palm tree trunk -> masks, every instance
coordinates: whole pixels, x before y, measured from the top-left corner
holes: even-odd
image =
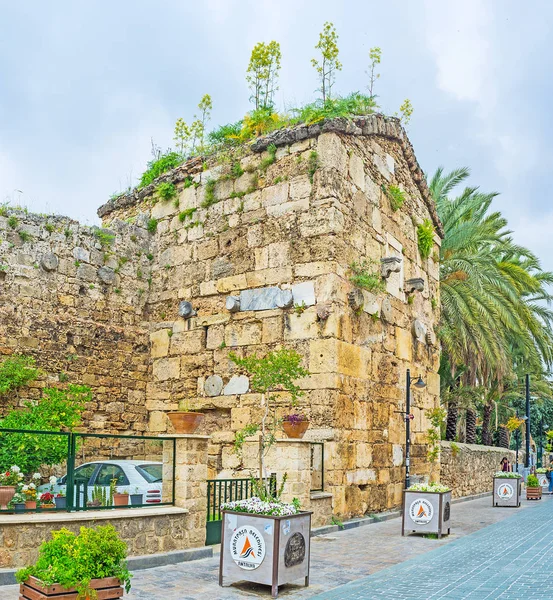
[[[507,429],[504,425],[500,425],[499,428],[499,446],[505,448],[509,448],[509,433]]]
[[[456,402],[449,402],[448,407],[446,426],[446,434],[445,439],[448,441],[455,441],[457,431],[458,409]]]
[[[472,409],[466,409],[466,443],[475,444],[476,442],[476,417],[477,419],[476,411]]]
[[[482,445],[492,446],[492,442],[491,427],[490,429],[491,420],[492,406],[489,404],[485,404],[483,409],[482,430]]]

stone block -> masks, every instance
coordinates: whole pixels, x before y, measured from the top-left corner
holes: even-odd
[[[304,306],[312,306],[316,303],[314,282],[310,281],[306,281],[292,286],[292,293],[294,305]]]
[[[244,375],[233,375],[229,381],[226,385],[223,390],[223,395],[240,395],[248,393],[249,389],[250,382],[248,377]]]
[[[289,213],[296,212],[307,211],[309,208],[309,199],[307,198],[298,200],[292,201],[277,205],[267,207],[267,214],[272,217],[279,217]]]
[[[262,333],[262,327],[260,323],[233,323],[228,325],[225,331],[225,344],[230,347],[253,345],[261,343]]]
[[[290,196],[291,200],[298,200],[310,197],[312,185],[307,175],[303,175],[298,177],[293,178],[290,182]]]
[[[349,158],[349,174],[353,182],[361,191],[365,191],[365,176],[363,159],[357,154],[354,151]]]
[[[237,275],[220,279],[216,283],[216,288],[219,293],[226,293],[238,290],[247,288],[248,286],[246,275],[242,274]]]
[[[348,163],[348,157],[346,149],[338,136],[333,133],[323,133],[318,137],[317,144],[317,149],[320,165],[324,168],[331,168],[335,169],[340,173],[346,172]]]
[[[197,330],[175,333],[170,339],[170,355],[191,354],[196,354],[202,351],[204,342],[205,334],[203,330]]]
[[[168,355],[169,346],[170,342],[170,338],[168,334],[169,330],[167,329],[161,329],[150,334],[151,353],[152,358],[157,358],[164,357]]]
[[[396,344],[396,356],[401,359],[410,362],[412,361],[412,336],[411,332],[405,329],[395,326]]]
[[[206,349],[211,350],[218,348],[223,344],[224,340],[224,325],[213,325],[208,328],[207,332],[206,341]]]
[[[261,195],[261,201],[263,206],[267,208],[286,203],[288,199],[289,186],[288,182],[276,185],[270,186],[263,189]]]
[[[176,358],[160,358],[153,361],[153,376],[155,381],[165,381],[171,379],[178,379],[180,376],[180,360],[177,356]]]

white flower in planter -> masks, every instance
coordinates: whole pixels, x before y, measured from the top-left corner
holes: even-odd
[[[50,485],[54,486],[55,485],[57,484],[57,477],[53,476],[50,476],[49,481]]]
[[[11,472],[16,473],[20,473],[21,471],[21,470],[17,465],[13,465],[10,469]]]
[[[33,479],[37,480],[42,478],[41,474],[37,472],[33,474],[32,479]]]
[[[29,483],[27,487],[27,489],[36,489],[36,485],[33,483]]]

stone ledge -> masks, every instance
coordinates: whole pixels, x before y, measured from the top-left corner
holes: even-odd
[[[323,499],[332,498],[333,496],[331,493],[327,492],[311,492],[311,493],[310,497],[312,501],[315,500],[319,500]]]
[[[158,436],[159,438],[174,439],[172,438],[181,439],[189,439],[208,440],[212,437],[208,435],[185,434],[159,434]]]
[[[50,513],[44,512],[38,513],[16,514],[6,514],[0,515],[0,527],[9,525],[24,524],[63,523],[71,521],[93,521],[137,518],[170,515],[185,515],[189,513],[189,510],[174,506],[164,506],[166,507],[148,508],[101,510],[93,510],[70,512],[54,512]]]

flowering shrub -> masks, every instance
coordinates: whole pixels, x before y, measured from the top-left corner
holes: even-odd
[[[0,472],[0,485],[5,486],[18,486],[23,478],[20,468],[15,465],[8,470],[4,472]]]
[[[428,484],[415,484],[409,487],[409,491],[428,492],[444,493],[445,492],[450,491],[450,487],[437,483],[432,482]]]
[[[286,421],[290,422],[292,425],[296,425],[303,422],[307,420],[307,419],[304,414],[298,413],[293,413],[286,416],[285,416],[283,420]]]
[[[514,472],[505,472],[499,471],[501,472],[496,472],[493,477],[502,478],[507,478],[520,479],[521,477],[522,476],[518,473]]]
[[[49,505],[54,503],[54,496],[53,494],[49,492],[44,492],[46,493],[41,494],[40,499],[41,504],[45,504]]]
[[[25,500],[28,501],[32,501],[36,500],[37,496],[37,492],[36,487],[34,483],[28,483],[30,484],[23,485],[21,489],[22,494],[25,496]]]
[[[248,499],[223,503],[220,510],[226,510],[246,513],[277,516],[285,516],[294,515],[298,513],[300,509],[297,499],[291,504],[280,502],[265,502],[256,496]]]

